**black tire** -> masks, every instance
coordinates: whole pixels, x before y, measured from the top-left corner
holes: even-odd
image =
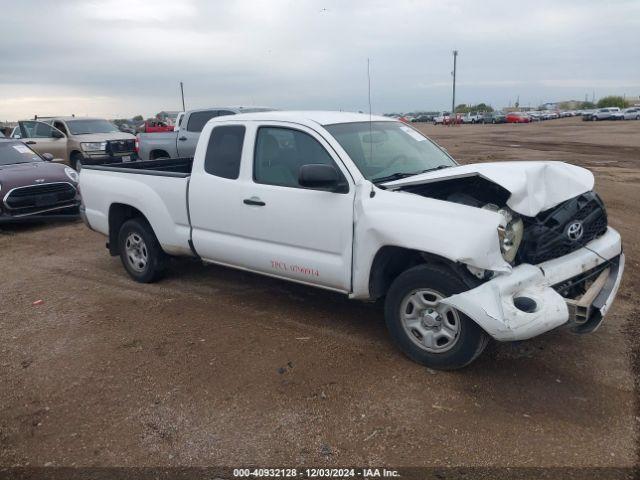
[[[404,326],[401,316],[401,310],[403,303],[407,297],[417,290],[426,288],[439,292],[445,297],[468,290],[469,286],[455,274],[446,268],[427,265],[419,265],[408,270],[399,275],[390,287],[385,300],[385,318],[387,327],[392,338],[401,351],[415,362],[434,369],[451,370],[463,368],[477,358],[485,348],[489,340],[488,335],[472,320],[461,312],[456,311],[457,319],[460,323],[455,343],[446,351],[439,353],[435,353],[417,345],[416,340],[411,338]]]
[[[152,283],[160,279],[166,271],[168,263],[168,256],[162,249],[151,227],[145,219],[141,218],[135,218],[126,221],[121,227],[118,236],[118,246],[122,263],[125,269],[134,280],[141,283]],[[142,243],[138,245],[138,254],[132,253],[136,239],[140,239]]]
[[[81,173],[80,172],[82,168],[83,158],[82,154],[76,152],[71,155],[70,161],[71,165],[71,166],[76,172]]]

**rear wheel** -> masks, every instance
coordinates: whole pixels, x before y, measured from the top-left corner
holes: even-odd
[[[444,298],[468,290],[468,286],[459,278],[451,272],[443,268],[426,265],[419,265],[404,272],[394,281],[387,295],[385,303],[385,320],[391,336],[403,353],[416,362],[431,368],[447,370],[459,369],[469,364],[479,356],[487,345],[489,337],[477,324],[464,314],[441,302]]]
[[[118,243],[121,260],[126,270],[133,279],[142,283],[153,283],[162,277],[166,270],[168,257],[162,249],[151,227],[144,219],[135,218],[127,221],[121,227],[118,238]]]

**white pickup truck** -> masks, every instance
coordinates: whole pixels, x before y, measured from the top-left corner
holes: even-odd
[[[339,112],[263,112],[214,118],[205,125],[193,158],[139,162],[126,167],[86,166],[80,174],[83,216],[89,228],[107,235],[110,254],[119,255],[127,272],[138,282],[152,282],[164,274],[169,256],[186,256],[348,294],[353,299],[373,301],[384,297],[386,322],[393,340],[411,359],[433,368],[454,369],[472,363],[491,338],[501,341],[524,340],[563,325],[578,333],[592,332],[600,325],[618,290],[624,266],[620,234],[608,226],[605,208],[593,190],[594,179],[589,170],[559,162],[503,162],[459,166],[443,149],[406,124],[389,118]]]

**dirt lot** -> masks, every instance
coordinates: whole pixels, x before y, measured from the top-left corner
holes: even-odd
[[[104,239],[79,223],[1,228],[0,237],[0,465],[267,465],[366,465],[629,466],[636,462],[637,415],[631,352],[637,347],[640,277],[640,122],[584,123],[575,118],[530,125],[420,127],[464,163],[513,159],[563,160],[593,169],[597,188],[609,207],[610,223],[622,232],[628,257],[627,270],[619,298],[602,328],[594,335],[575,336],[561,329],[524,343],[495,345],[468,369],[453,373],[432,372],[408,361],[390,344],[379,307],[352,302],[338,295],[218,267],[206,267],[191,261],[177,261],[168,279],[156,285],[139,285],[128,279],[118,259],[107,256]]]

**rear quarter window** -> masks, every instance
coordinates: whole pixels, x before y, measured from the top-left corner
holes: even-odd
[[[227,125],[214,128],[210,136],[205,157],[204,169],[209,174],[228,179],[237,179],[239,175],[241,158],[245,132],[245,127],[238,125]]]

